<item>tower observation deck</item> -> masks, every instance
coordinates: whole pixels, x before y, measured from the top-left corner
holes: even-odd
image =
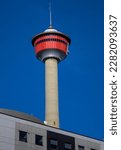
[[[46,120],[47,125],[48,125],[59,128],[59,118],[58,99],[58,63],[64,59],[65,59],[68,54],[68,46],[70,45],[71,41],[69,37],[61,32],[60,32],[55,29],[50,25],[45,31],[34,36],[32,40],[32,45],[34,46],[35,50],[36,57],[41,61],[45,63],[45,89],[46,107],[45,111],[46,110],[45,114]]]

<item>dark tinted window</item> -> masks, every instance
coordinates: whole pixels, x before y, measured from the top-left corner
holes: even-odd
[[[35,135],[35,144],[38,145],[42,146],[43,144],[43,137],[39,135]]]
[[[72,145],[69,143],[64,143],[64,150],[71,150],[72,149]]]
[[[78,148],[78,150],[84,150],[84,146],[79,145]]]
[[[49,131],[47,131],[47,150],[75,150],[75,141],[74,137],[72,137],[62,134]]]
[[[51,150],[58,150],[58,141],[53,139],[51,139],[50,142],[50,146]]]
[[[26,142],[27,142],[27,132],[23,131],[19,131],[19,141]]]

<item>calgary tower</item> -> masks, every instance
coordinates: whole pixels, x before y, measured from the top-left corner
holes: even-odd
[[[71,41],[69,37],[63,33],[53,28],[52,23],[51,10],[50,13],[50,24],[48,28],[45,31],[38,34],[33,37],[32,42],[33,47],[34,45],[36,57],[41,61],[45,63],[45,100],[46,98],[45,107],[45,120],[47,125],[59,128],[59,117],[58,98],[58,63],[65,59],[68,54],[68,46],[69,46]]]

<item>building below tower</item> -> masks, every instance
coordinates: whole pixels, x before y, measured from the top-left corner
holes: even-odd
[[[56,128],[46,125],[43,123],[38,119],[30,115],[29,115],[11,110],[4,109],[0,109],[0,150],[104,150],[104,146],[103,141],[102,141],[81,135],[80,135],[66,131]]]

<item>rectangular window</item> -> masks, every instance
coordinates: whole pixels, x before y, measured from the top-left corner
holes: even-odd
[[[43,137],[39,135],[35,135],[35,143],[36,145],[43,146]]]
[[[69,143],[64,143],[64,150],[71,150],[72,149],[72,145]]]
[[[26,142],[27,142],[27,132],[23,131],[19,131],[19,141]]]
[[[91,150],[97,150],[95,149],[91,148]]]
[[[84,150],[84,146],[79,145],[78,148],[78,150]]]
[[[58,150],[58,141],[53,139],[52,140],[51,138],[50,143],[51,150]]]

